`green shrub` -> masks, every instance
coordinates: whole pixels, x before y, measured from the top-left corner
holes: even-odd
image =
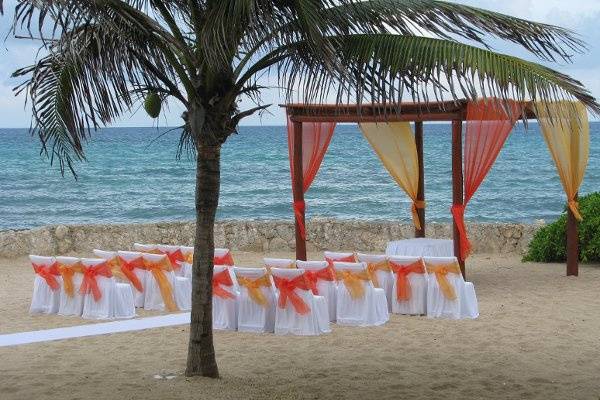
[[[562,262],[566,261],[566,223],[567,217],[565,208],[563,213],[557,220],[550,224],[543,227],[537,231],[529,245],[527,254],[523,257],[523,261],[552,262]],[[580,260],[586,262],[600,262],[600,191],[583,196],[579,200],[580,212],[584,220],[578,224]]]

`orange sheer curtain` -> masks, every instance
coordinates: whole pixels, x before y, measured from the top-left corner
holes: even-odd
[[[302,154],[303,176],[303,192],[306,193],[313,181],[319,169],[324,156],[331,140],[336,124],[327,122],[328,123],[302,123]],[[293,157],[294,139],[293,124],[288,117],[287,125],[289,158],[292,183],[294,183],[294,174]],[[304,213],[305,207],[305,202],[293,202],[295,217],[299,224],[301,234],[303,239],[306,239],[305,228],[300,217]]]
[[[511,101],[504,102],[497,99],[481,99],[467,104],[466,129],[464,147],[464,201],[462,205],[453,205],[451,211],[459,229],[460,243],[460,257],[463,261],[470,253],[471,245],[468,239],[464,218],[465,208],[491,168],[520,114],[520,108],[517,102]]]

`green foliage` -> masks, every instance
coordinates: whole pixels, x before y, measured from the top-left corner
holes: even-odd
[[[595,192],[579,198],[580,211],[583,219],[578,226],[579,240],[580,260],[586,262],[596,262],[600,261],[600,192]],[[535,235],[529,246],[527,254],[524,256],[523,261],[551,262],[562,262],[566,260],[566,226],[567,216],[565,211],[558,220],[538,230]]]

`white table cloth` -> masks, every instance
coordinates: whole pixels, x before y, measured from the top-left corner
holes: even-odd
[[[388,242],[386,250],[386,255],[391,256],[416,256],[449,257],[454,255],[453,240],[443,239],[421,238],[414,238]]]

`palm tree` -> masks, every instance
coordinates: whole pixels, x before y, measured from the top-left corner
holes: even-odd
[[[262,76],[274,72],[286,99],[313,102],[334,98],[336,103],[397,102],[403,94],[426,103],[430,98],[491,96],[548,101],[564,98],[578,99],[597,114],[600,107],[581,83],[561,73],[529,61],[490,51],[486,44],[486,34],[519,44],[545,61],[570,61],[573,53],[584,51],[584,44],[571,31],[468,6],[432,0],[84,0],[17,0],[12,32],[16,36],[39,40],[42,51],[33,65],[17,70],[13,76],[25,79],[15,90],[26,92],[33,110],[32,134],[39,136],[43,152],[64,171],[74,172],[74,163],[85,159],[84,144],[98,127],[109,124],[144,99],[147,112],[154,117],[159,114],[161,104],[178,101],[185,107],[178,156],[189,151],[196,160],[196,229],[190,338],[186,375],[219,376],[213,346],[211,306],[214,240],[213,229],[219,197],[221,147],[242,119],[270,106],[261,102]],[[254,99],[256,107],[239,110],[240,98]],[[461,39],[472,41],[472,45],[460,43]]]

